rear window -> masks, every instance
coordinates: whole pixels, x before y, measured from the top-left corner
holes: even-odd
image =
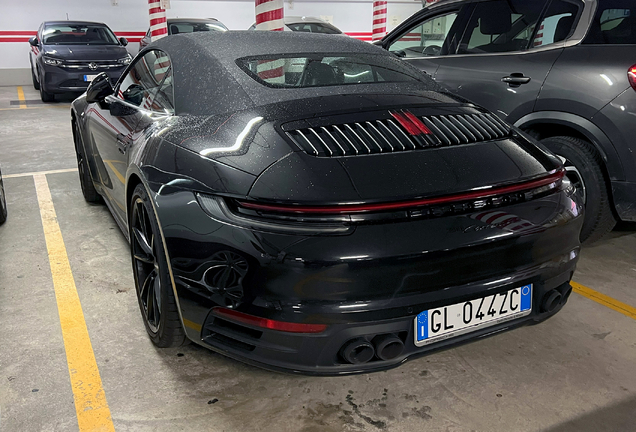
[[[633,0],[607,0],[600,1],[596,15],[586,38],[583,43],[588,44],[636,44],[636,2]]]
[[[117,45],[119,43],[116,37],[108,27],[100,25],[85,25],[68,23],[70,24],[49,25],[44,28],[42,35],[42,43],[47,44],[78,45]]]
[[[250,76],[258,82],[269,87],[280,88],[299,88],[357,84],[420,81],[424,81],[424,75],[413,69],[405,67],[398,59],[383,55],[348,54],[344,55],[332,54],[304,54],[288,56],[275,55],[254,57],[238,59],[237,64]]]
[[[224,25],[219,22],[218,23],[202,22],[174,22],[169,24],[169,33],[172,35],[183,33],[189,33],[207,31],[227,31],[227,29]]]

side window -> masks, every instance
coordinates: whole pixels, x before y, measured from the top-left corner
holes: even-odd
[[[147,110],[153,110],[152,102],[154,97],[170,70],[170,61],[166,54],[157,50],[153,50],[148,52],[134,64],[122,81],[118,90],[117,97],[129,103]]]
[[[633,0],[606,0],[599,3],[595,18],[583,43],[586,44],[636,44],[636,2]]]
[[[152,111],[162,112],[170,114],[174,114],[174,100],[173,83],[172,70],[170,67],[165,73],[164,80],[155,97],[152,104]]]
[[[553,0],[544,17],[534,39],[532,46],[536,47],[543,46],[563,41],[571,34],[575,26],[580,10],[580,2],[572,0]]]
[[[476,4],[460,46],[459,53],[466,54],[495,53],[518,51],[526,50],[530,45],[531,39],[540,16],[546,2],[545,0],[534,1],[520,0],[495,0]]]
[[[458,12],[453,12],[426,20],[404,33],[401,38],[393,42],[388,48],[389,51],[406,58],[440,55],[443,45],[451,33],[451,29],[458,15]]]

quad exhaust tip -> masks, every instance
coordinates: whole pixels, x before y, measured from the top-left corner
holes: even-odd
[[[378,336],[373,340],[377,357],[381,360],[391,360],[399,356],[403,352],[404,348],[404,344],[401,339],[394,334],[386,334]]]
[[[555,289],[548,292],[544,295],[541,307],[542,312],[548,312],[548,313],[552,312],[562,303],[563,297],[561,293]]]
[[[355,364],[361,364],[366,363],[374,357],[375,353],[375,348],[371,343],[363,339],[355,339],[345,344],[341,350],[341,355],[348,363]]]
[[[347,362],[353,364],[360,364],[367,363],[375,357],[381,360],[386,361],[394,359],[401,355],[404,350],[404,343],[396,334],[382,334],[373,338],[372,342],[362,338],[353,339],[346,343],[340,351],[341,357]]]

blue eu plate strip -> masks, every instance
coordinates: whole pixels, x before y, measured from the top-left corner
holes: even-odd
[[[532,292],[531,285],[528,285],[521,287],[521,300],[520,305],[521,311],[525,311],[531,309],[532,299]]]
[[[417,340],[420,341],[424,340],[428,338],[428,311],[425,311],[417,315],[417,329],[418,327],[417,336]]]

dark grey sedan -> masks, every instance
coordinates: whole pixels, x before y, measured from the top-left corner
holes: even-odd
[[[43,102],[54,101],[54,94],[69,92],[84,92],[93,78],[103,71],[114,81],[118,79],[122,71],[132,58],[125,48],[128,42],[125,38],[118,39],[109,27],[102,23],[74,21],[43,22],[36,35],[29,40],[31,46],[30,61],[34,89],[39,90]]]
[[[636,2],[631,0],[443,0],[418,12],[382,40],[382,46],[428,74],[451,91],[484,106],[539,140],[547,147],[564,159],[570,180],[577,186],[586,204],[586,216],[581,240],[594,241],[613,228],[617,220],[636,221],[636,78]]]

